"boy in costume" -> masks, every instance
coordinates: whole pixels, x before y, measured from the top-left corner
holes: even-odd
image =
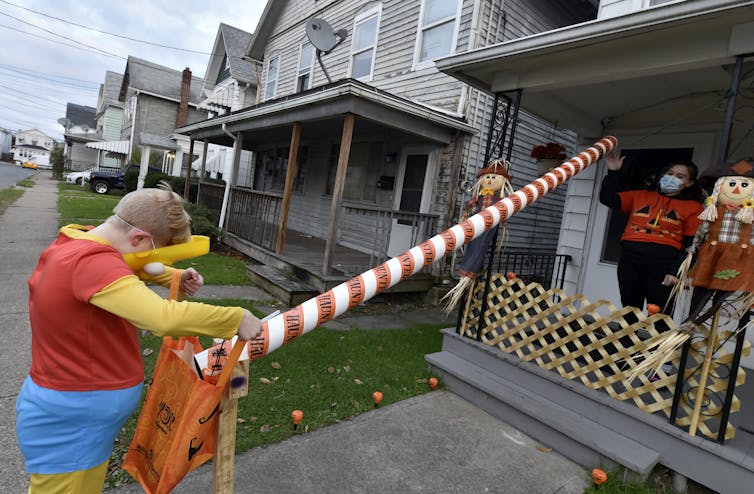
[[[164,300],[147,287],[142,279],[168,285],[174,270],[166,266],[164,274],[150,277],[141,271],[138,276],[126,263],[123,255],[186,242],[191,238],[190,219],[179,196],[164,185],[157,189],[141,189],[124,196],[106,222],[92,229],[71,224],[60,229],[59,236],[42,254],[29,282],[29,308],[32,336],[32,366],[17,399],[17,438],[31,477],[30,494],[101,492],[109,459],[117,433],[140,402],[144,373],[137,328],[144,328],[159,336],[204,335],[228,339],[237,334],[243,341],[256,337],[261,329],[261,322],[247,310],[240,307],[220,307],[188,301],[181,302]],[[181,275],[181,286],[190,296],[203,285],[203,277],[193,269],[187,269]]]

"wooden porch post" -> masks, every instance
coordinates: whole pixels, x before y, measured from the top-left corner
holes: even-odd
[[[328,234],[324,256],[323,269],[323,275],[328,276],[330,269],[330,265],[335,246],[337,229],[339,221],[339,216],[344,186],[352,139],[355,115],[351,113],[346,113],[344,119],[342,136],[337,167],[336,177],[334,185]]]
[[[243,135],[240,131],[236,136],[233,148],[233,162],[230,177],[225,178],[226,183],[218,226],[221,230],[225,227],[225,223],[230,197],[231,188],[235,186],[238,169],[240,165],[240,159],[243,148]]]
[[[282,253],[285,240],[285,234],[291,197],[293,190],[294,181],[297,171],[297,157],[301,131],[301,126],[300,122],[294,122],[293,126],[289,152],[285,185],[282,202],[276,248],[276,253]]]
[[[188,162],[184,191],[183,198],[184,196],[184,200],[189,201],[190,185],[190,180],[191,176],[194,147],[195,140],[192,138],[190,138],[190,142]],[[178,166],[178,172],[177,176],[180,176],[180,169],[182,166],[181,162]],[[176,154],[176,160],[177,158],[177,152]],[[182,155],[181,160],[182,162]]]
[[[203,148],[201,162],[201,166],[200,173],[198,179],[198,187],[197,192],[196,203],[199,204],[199,197],[202,181],[205,173],[207,154],[208,143],[208,139],[205,138],[203,142]]]
[[[145,178],[147,174],[149,165],[149,160],[151,149],[151,147],[147,145],[148,146],[142,146],[142,150],[140,166],[138,175],[137,190],[144,187]]]

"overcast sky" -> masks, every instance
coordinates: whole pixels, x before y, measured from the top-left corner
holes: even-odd
[[[83,2],[79,0],[0,0],[0,45],[2,52],[0,59],[0,127],[13,131],[38,128],[58,140],[62,139],[63,128],[56,121],[65,116],[67,102],[96,107],[99,88],[107,70],[123,74],[129,54],[179,71],[189,66],[195,76],[203,77],[220,22],[253,33],[267,0],[163,0],[158,2],[143,0],[100,0]],[[165,48],[123,38],[125,37],[195,52]]]

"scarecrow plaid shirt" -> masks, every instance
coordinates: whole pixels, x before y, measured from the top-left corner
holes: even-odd
[[[719,242],[732,244],[740,242],[739,236],[740,236],[741,223],[735,218],[738,210],[726,210],[723,216],[718,239]],[[747,240],[749,244],[754,243],[754,229],[752,229],[751,238]]]

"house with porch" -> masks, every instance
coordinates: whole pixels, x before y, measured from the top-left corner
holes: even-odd
[[[659,377],[657,386],[648,380],[628,383],[612,355],[631,356],[642,344],[619,304],[616,271],[621,219],[598,202],[600,183],[607,170],[597,163],[569,180],[557,250],[572,258],[565,271],[564,289],[553,297],[530,292],[523,286],[499,281],[471,323],[472,331],[446,332],[443,351],[427,357],[434,369],[445,377],[447,387],[586,466],[617,463],[645,476],[657,463],[673,469],[682,488],[684,476],[722,493],[749,492],[754,481],[753,387],[744,376],[753,366],[746,358],[750,344],[744,337],[749,313],[726,329],[713,326],[701,330],[685,348],[696,365]],[[492,95],[513,95],[521,109],[574,131],[579,150],[608,134],[616,136],[626,160],[624,168],[639,180],[654,176],[672,159],[693,159],[702,171],[754,155],[754,2],[745,0],[601,0],[596,19],[505,41],[437,60],[438,69]],[[713,348],[708,344],[717,328],[723,342]],[[647,320],[638,307],[633,319]],[[676,353],[671,362],[679,370],[680,357]],[[521,332],[509,338],[505,327]],[[654,332],[651,320],[642,327]],[[695,423],[691,413],[705,417]],[[516,299],[526,292],[529,301]],[[515,305],[517,314],[505,312]]]
[[[302,0],[269,0],[244,56],[261,64],[258,104],[177,129],[192,140],[233,147],[240,163],[240,150],[254,151],[252,172],[248,180],[239,180],[237,164],[225,189],[200,185],[200,199],[214,210],[227,233],[226,242],[268,266],[255,268],[257,276],[284,280],[293,274],[313,291],[321,291],[412,246],[458,220],[477,172],[489,158],[499,156],[500,142],[490,135],[491,120],[511,118],[504,110],[490,119],[489,109],[496,98],[440,72],[434,60],[511,38],[567,25],[595,17],[597,8],[589,1],[554,2],[558,7],[542,9],[538,2],[513,1],[502,9],[499,2],[460,0],[310,2]],[[529,221],[510,225],[510,248],[555,251],[564,195],[554,194],[521,216]],[[532,145],[556,140],[573,148],[574,135],[557,124],[522,112],[516,149],[512,154],[514,182],[522,184],[537,176],[536,162],[529,155]],[[321,18],[343,37],[326,55],[313,46],[307,35],[307,21]],[[401,288],[422,291],[443,278],[449,283],[452,268],[438,266]]]
[[[245,51],[251,40],[253,34],[221,22],[218,28],[202,86],[202,98],[197,107],[206,110],[208,118],[227,114],[258,103],[258,93],[260,65],[245,56]],[[233,164],[232,147],[207,143],[204,161],[196,160],[193,165],[193,170],[213,179],[224,179],[229,177]],[[245,150],[241,152],[237,183],[242,184],[249,184],[252,158],[252,153]],[[197,149],[203,149],[203,141]]]
[[[130,159],[134,159],[135,153],[139,155],[144,175],[148,164],[161,168],[166,173],[178,176],[193,159],[189,159],[188,139],[174,133],[175,127],[207,118],[206,112],[198,108],[202,79],[193,76],[188,68],[179,71],[129,55],[118,92],[118,100],[123,106],[123,116],[119,141],[127,141],[127,146],[112,145],[126,153]]]
[[[61,120],[65,130],[64,135],[64,165],[67,170],[79,171],[95,167],[97,156],[96,151],[86,146],[87,143],[99,141],[96,125],[96,108],[71,103],[67,103],[65,118]]]
[[[51,137],[39,129],[28,129],[13,134],[13,145],[12,150],[14,162],[19,165],[25,161],[33,161],[41,168],[51,168],[50,161],[50,152],[56,147],[56,141]]]
[[[121,132],[123,124],[123,104],[119,99],[120,88],[122,83],[123,75],[112,71],[106,71],[104,82],[100,86],[96,111],[96,131],[100,141],[87,143],[86,146],[96,152],[96,169],[104,168],[117,169],[122,167],[128,154],[129,142],[121,139]]]

